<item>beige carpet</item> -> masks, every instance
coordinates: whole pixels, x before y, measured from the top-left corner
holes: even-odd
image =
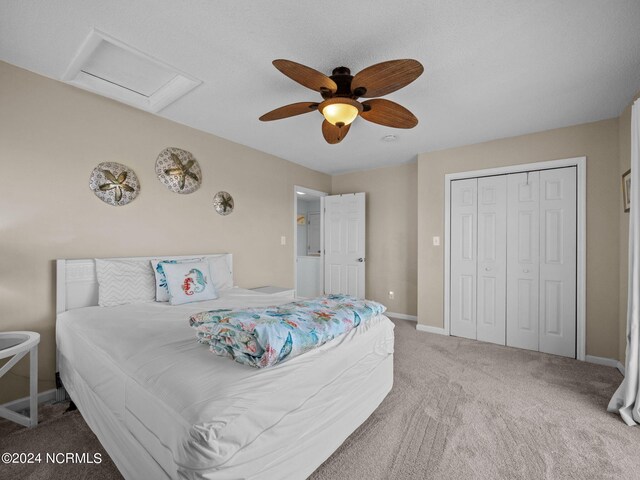
[[[460,339],[417,332],[414,323],[396,320],[395,387],[377,411],[311,476],[312,480],[403,479],[599,479],[640,478],[640,428],[626,427],[616,415],[606,413],[606,404],[623,377],[616,370],[563,358]],[[120,479],[119,475],[78,412],[63,414],[64,406],[46,406],[40,411],[45,420],[36,429],[28,430],[0,421],[0,452],[59,451],[102,453],[104,461],[99,465],[58,465],[0,466],[0,479]]]

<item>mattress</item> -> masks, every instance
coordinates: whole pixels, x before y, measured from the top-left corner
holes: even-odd
[[[390,369],[393,351],[393,325],[383,314],[310,352],[270,368],[258,370],[215,355],[204,345],[198,343],[188,321],[190,315],[207,309],[269,306],[289,302],[288,296],[268,295],[235,288],[223,292],[218,300],[177,306],[157,302],[113,307],[88,307],[67,311],[57,317],[57,337],[62,380],[73,397],[75,391],[85,391],[99,399],[91,415],[103,413],[140,444],[169,478],[255,478],[271,471],[271,478],[285,478],[278,470],[278,461],[284,461],[296,444],[312,444],[313,432],[331,432],[331,421],[354,417],[355,427],[364,419],[354,415],[366,395],[379,403],[391,386],[392,373]]]

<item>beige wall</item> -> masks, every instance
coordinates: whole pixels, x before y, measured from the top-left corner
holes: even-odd
[[[618,118],[441,151],[421,154],[418,160],[418,315],[420,324],[443,327],[443,246],[434,247],[430,239],[434,236],[443,237],[444,175],[448,173],[582,156],[587,156],[587,354],[604,357],[617,358],[619,346],[618,330],[619,286],[619,256],[620,244],[618,240],[620,199]]]
[[[332,180],[332,194],[360,192],[366,192],[366,240],[366,297],[384,303],[390,312],[416,315],[417,310],[417,162],[394,167],[377,169],[334,176]],[[394,291],[394,300],[388,298],[388,291]]]
[[[240,286],[249,287],[269,284],[293,287],[293,184],[324,191],[331,190],[331,177],[269,155],[163,119],[0,62],[0,196],[0,330],[34,330],[42,334],[39,368],[41,392],[54,387],[55,320],[54,301],[54,258],[71,258],[228,252],[234,253],[235,280]],[[128,206],[113,207],[103,203],[89,190],[88,181],[93,166],[106,161],[116,161],[132,167],[140,179],[142,194]],[[203,172],[203,185],[192,195],[178,195],[165,188],[155,177],[154,163],[158,153],[168,145],[190,150],[199,161]],[[28,362],[23,360],[1,382],[0,403],[27,395]],[[212,197],[218,190],[226,190],[234,196],[236,208],[233,214],[226,217],[217,215],[212,206]],[[287,246],[280,246],[281,235],[287,236]]]

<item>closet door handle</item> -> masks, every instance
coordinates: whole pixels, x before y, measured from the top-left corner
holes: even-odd
[[[523,269],[523,273],[529,273],[529,269]]]
[[[491,267],[485,267],[485,271],[491,271]]]

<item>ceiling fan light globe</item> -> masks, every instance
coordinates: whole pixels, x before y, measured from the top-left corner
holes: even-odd
[[[322,103],[318,108],[328,122],[336,126],[340,127],[351,124],[362,110],[362,107],[360,103],[354,100],[347,98],[332,98]]]

